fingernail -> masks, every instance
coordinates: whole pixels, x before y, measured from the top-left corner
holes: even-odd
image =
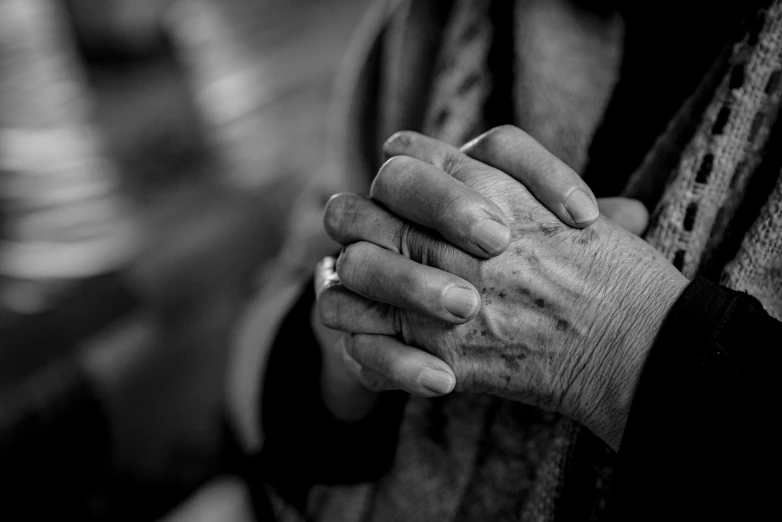
[[[572,219],[579,224],[595,220],[599,216],[599,211],[597,207],[590,197],[582,189],[575,189],[565,202],[565,206]]]
[[[432,392],[439,394],[447,394],[451,392],[455,385],[455,379],[449,374],[442,371],[429,368],[425,368],[421,373],[419,377],[419,383]]]
[[[443,300],[443,304],[447,311],[461,318],[467,318],[472,316],[479,304],[478,297],[474,291],[456,286],[452,286],[446,290]]]
[[[475,225],[473,232],[474,241],[485,251],[490,254],[496,253],[504,249],[508,244],[510,240],[510,230],[504,225],[491,219],[485,219]]]

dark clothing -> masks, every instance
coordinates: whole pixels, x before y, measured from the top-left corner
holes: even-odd
[[[770,413],[774,408],[774,373],[782,364],[782,324],[767,315],[755,298],[698,278],[689,285],[667,317],[644,368],[619,453],[608,508],[617,520],[669,519],[672,515],[687,520],[734,518],[745,519],[750,512],[769,510],[774,498],[768,490],[780,481],[770,476],[782,463]],[[396,393],[383,394],[382,403],[367,419],[354,424],[338,422],[329,414],[319,395],[319,348],[309,325],[313,295],[309,289],[284,321],[271,354],[262,409],[266,439],[258,471],[288,502],[303,508],[309,488],[315,484],[346,484],[376,481],[391,467],[405,397]]]
[[[767,315],[756,299],[697,278],[692,282],[671,311],[647,360],[626,428],[613,481],[612,495],[618,520],[668,520],[672,513],[684,520],[753,520],[767,517],[776,503],[773,489],[778,489],[781,458],[778,428],[772,415],[778,406],[778,373],[782,363],[782,324]]]

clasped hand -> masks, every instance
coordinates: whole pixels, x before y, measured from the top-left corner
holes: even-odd
[[[452,392],[487,393],[562,413],[579,420],[614,447],[618,446],[641,368],[665,315],[687,283],[676,269],[639,237],[598,213],[592,192],[573,171],[517,128],[499,126],[460,150],[413,132],[397,133],[384,146],[388,159],[373,182],[369,197],[346,193],[331,197],[323,220],[330,236],[345,246],[337,261],[327,260],[319,265],[316,279],[319,317],[326,327],[347,333],[336,346],[351,375],[371,390],[400,389],[428,398]],[[605,201],[601,204],[638,233],[645,227],[645,214],[636,202]]]

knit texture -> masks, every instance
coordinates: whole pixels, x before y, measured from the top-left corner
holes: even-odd
[[[778,320],[782,321],[782,173],[780,173],[776,186],[756,221],[745,237],[739,252],[733,261],[729,263],[725,269],[721,283],[731,288],[749,293],[759,300],[767,312]]]
[[[772,127],[776,120],[782,89],[780,74],[782,67],[782,6],[776,1],[770,9],[759,14],[750,32],[734,48],[729,68],[706,111],[695,135],[688,145],[654,214],[645,238],[689,278],[696,276],[703,260],[722,240],[752,175],[758,167]]]

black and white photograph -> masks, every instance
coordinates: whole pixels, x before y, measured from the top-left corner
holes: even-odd
[[[778,422],[782,370],[782,0],[0,0],[0,522],[518,522],[761,521],[782,517],[782,431]]]

